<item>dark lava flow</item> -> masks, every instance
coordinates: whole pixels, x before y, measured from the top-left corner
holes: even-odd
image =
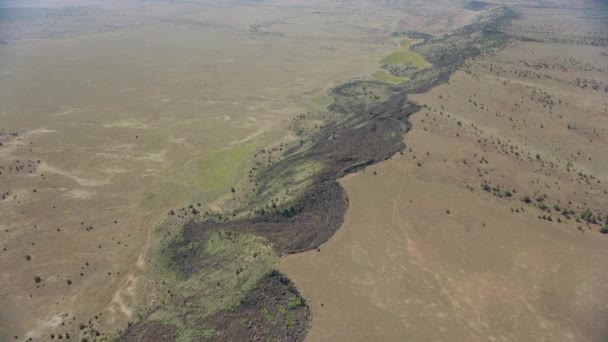
[[[217,230],[250,233],[263,237],[280,253],[297,253],[317,248],[331,237],[342,224],[349,200],[338,179],[390,158],[396,153],[406,151],[402,137],[410,128],[409,116],[420,110],[420,106],[407,101],[407,94],[422,93],[448,80],[450,76],[465,60],[502,46],[510,39],[499,29],[516,15],[509,8],[499,7],[481,13],[477,22],[438,39],[422,32],[395,32],[394,37],[401,36],[424,40],[410,48],[432,63],[431,67],[413,72],[407,82],[397,85],[376,81],[355,81],[337,86],[329,94],[335,102],[327,108],[332,118],[311,133],[299,135],[300,143],[286,148],[281,159],[259,170],[255,175],[255,192],[240,209],[244,212],[256,212],[243,219],[228,219],[229,214],[208,216],[185,224],[180,235],[164,248],[170,252],[171,264],[182,277],[188,277],[204,269],[222,265],[209,265],[204,243],[208,232]],[[256,289],[249,293],[239,307],[219,313],[201,322],[217,331],[219,340],[242,340],[265,337],[301,341],[305,337],[310,318],[310,310],[297,290],[286,277],[275,271],[262,278]],[[278,185],[277,177],[295,174],[302,165],[310,161],[322,167],[311,175],[307,187],[296,199],[288,204],[267,210],[257,209],[268,204],[268,192]],[[126,330],[120,339],[126,341],[145,341],[162,336],[168,340],[176,339],[175,327],[159,321],[144,319]],[[290,304],[294,306],[295,321],[287,323],[277,308]],[[270,313],[284,324],[265,325],[260,312]],[[250,325],[243,327],[240,323],[246,319]]]

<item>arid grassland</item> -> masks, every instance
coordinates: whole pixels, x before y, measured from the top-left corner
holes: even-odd
[[[94,1],[77,2],[30,0],[0,2],[0,269],[0,340],[41,341],[376,341],[604,341],[607,337],[608,243],[608,100],[608,6],[598,1],[423,1]]]

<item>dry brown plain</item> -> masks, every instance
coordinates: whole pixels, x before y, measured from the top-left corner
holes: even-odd
[[[1,192],[6,195],[0,202],[0,266],[2,270],[0,301],[0,340],[40,338],[77,331],[79,323],[92,319],[101,332],[122,328],[133,317],[137,294],[145,280],[148,245],[155,239],[150,232],[170,209],[196,202],[210,203],[237,182],[246,159],[256,149],[284,136],[291,117],[312,107],[326,104],[323,94],[333,84],[370,74],[377,69],[377,61],[396,47],[388,35],[395,30],[416,29],[436,33],[468,24],[475,14],[453,1],[392,3],[363,1],[337,2],[228,2],[60,1],[3,2],[2,7],[0,62]]]
[[[319,250],[286,257],[281,267],[298,286],[311,305],[313,317],[308,341],[607,341],[608,335],[608,297],[607,236],[599,233],[601,225],[584,222],[578,215],[567,220],[563,214],[568,207],[580,214],[587,209],[606,216],[608,205],[608,123],[607,100],[608,61],[606,46],[590,46],[591,37],[606,36],[605,9],[595,9],[593,1],[576,4],[553,2],[541,8],[510,2],[523,16],[513,22],[510,33],[544,40],[540,42],[515,41],[503,50],[470,61],[445,84],[412,99],[428,107],[412,116],[413,129],[404,137],[408,152],[341,180],[350,198],[344,226]],[[528,195],[532,203],[523,202]]]

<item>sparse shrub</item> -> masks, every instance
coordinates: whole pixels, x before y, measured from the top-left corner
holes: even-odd
[[[291,206],[287,209],[283,210],[282,215],[284,217],[288,218],[296,215],[296,209],[292,206]]]
[[[597,222],[595,217],[590,210],[586,209],[582,214],[581,212],[580,218],[586,221],[586,222],[596,224]]]
[[[42,280],[43,279],[39,276],[37,274],[34,278],[35,283],[40,283]]]

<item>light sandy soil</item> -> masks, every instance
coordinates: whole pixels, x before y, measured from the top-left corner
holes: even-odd
[[[586,209],[606,215],[608,206],[608,117],[604,88],[577,87],[576,78],[606,82],[608,66],[606,48],[558,43],[515,42],[502,51],[476,59],[455,74],[448,83],[412,99],[429,107],[412,116],[413,128],[405,137],[409,151],[341,181],[349,195],[349,207],[343,227],[320,250],[285,257],[281,266],[311,304],[313,318],[309,341],[604,341],[608,335],[606,323],[608,308],[607,236],[599,233],[600,226],[576,218],[566,219],[554,206],[571,208],[578,213]],[[520,28],[534,25],[543,12],[539,9],[517,23]],[[484,183],[501,188],[502,197],[481,188]],[[586,21],[578,22],[582,33],[589,27]],[[530,205],[522,201],[524,195],[534,198]],[[525,65],[544,62],[548,67]],[[537,202],[536,198],[545,195],[547,199]],[[546,202],[549,211],[539,209]],[[512,196],[503,195],[506,188]]]

